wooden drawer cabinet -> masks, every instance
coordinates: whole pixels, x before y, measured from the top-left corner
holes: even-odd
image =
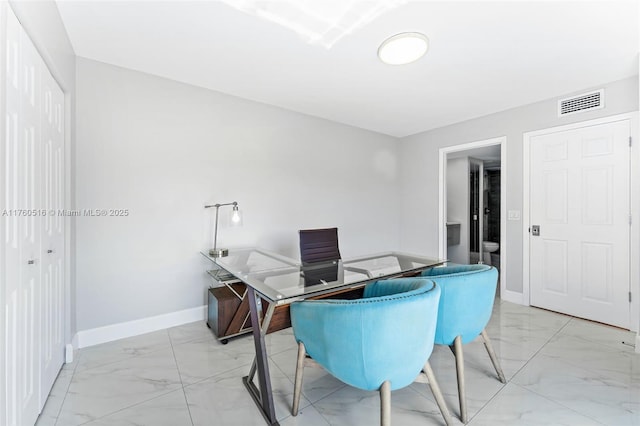
[[[208,292],[208,311],[207,324],[214,332],[219,339],[249,332],[251,328],[248,313],[248,299],[245,297],[241,300],[229,287],[225,286],[210,288]],[[241,283],[229,284],[238,295],[244,296],[245,290],[245,285]],[[246,305],[246,309],[240,309],[242,304]]]
[[[251,323],[249,315],[248,297],[246,294],[246,286],[242,283],[236,283],[208,289],[208,307],[207,326],[212,329],[215,334],[222,343],[226,344],[229,338],[234,337],[251,332]],[[282,306],[276,308],[269,326],[268,333],[291,327],[288,305]],[[263,309],[265,310],[268,306],[268,302],[262,300]]]

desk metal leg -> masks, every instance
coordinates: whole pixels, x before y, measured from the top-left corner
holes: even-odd
[[[250,372],[251,375],[243,377],[243,382],[252,397],[269,425],[278,426],[273,399],[265,340],[265,335],[276,304],[270,303],[261,326],[259,319],[256,297],[253,287],[247,286],[248,290],[248,294],[252,329],[254,340],[256,356]],[[253,375],[258,372],[259,390],[255,385],[253,381]]]

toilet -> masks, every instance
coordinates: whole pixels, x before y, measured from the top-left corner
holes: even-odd
[[[495,252],[499,247],[499,243],[488,241],[483,241],[482,246],[483,244],[483,263],[487,265],[492,265],[491,260],[491,254],[489,253]]]

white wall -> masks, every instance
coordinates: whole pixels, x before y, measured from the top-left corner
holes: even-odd
[[[208,261],[197,252],[211,246],[211,220],[213,209],[205,210],[204,204],[237,201],[243,213],[244,227],[227,228],[228,208],[223,210],[219,233],[219,245],[234,246],[256,245],[298,258],[298,228],[338,226],[343,258],[399,247],[397,139],[137,72],[77,58],[78,124],[77,128],[76,197],[78,208],[130,209],[129,217],[77,217],[77,301],[78,331],[204,305],[208,282],[205,272]]]
[[[468,157],[462,157],[447,160],[447,222],[455,222],[460,224],[460,243],[456,245],[447,246],[447,259],[454,263],[469,264],[469,260],[469,162]]]
[[[438,154],[440,148],[503,136],[507,137],[507,175],[503,177],[502,184],[506,185],[507,195],[506,205],[508,210],[522,210],[522,199],[523,133],[530,131],[638,110],[638,78],[634,77],[593,88],[605,88],[605,108],[561,118],[557,117],[557,99],[552,99],[516,108],[407,137],[402,139],[400,149],[402,209],[401,222],[401,246],[403,250],[427,253],[438,253]],[[506,290],[522,293],[522,221],[508,221],[506,232],[507,267]],[[635,127],[632,134],[637,139],[638,133]],[[634,181],[638,181],[640,175],[636,172]]]

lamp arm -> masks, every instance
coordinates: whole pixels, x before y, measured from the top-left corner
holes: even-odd
[[[217,248],[217,231],[218,227],[219,209],[220,207],[225,206],[233,205],[235,210],[238,204],[235,200],[234,202],[226,203],[219,203],[211,205],[205,205],[204,208],[208,208],[215,207],[216,209],[215,223],[214,234],[214,239],[213,252],[215,252]]]
[[[238,203],[235,200],[234,202],[218,204],[206,205],[205,204],[204,208],[209,208],[214,207],[218,208],[223,206],[232,205],[237,206]]]

